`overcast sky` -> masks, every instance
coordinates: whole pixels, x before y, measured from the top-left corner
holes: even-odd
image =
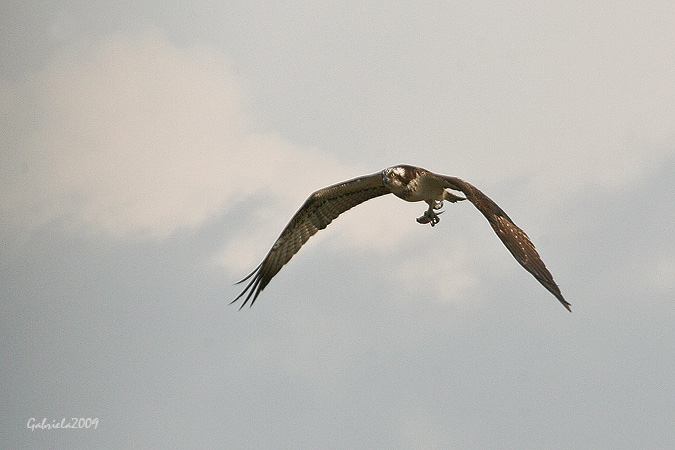
[[[661,449],[675,446],[675,73],[675,7],[672,2],[408,2],[374,1],[356,3],[225,1],[107,2],[77,1],[4,2],[0,16],[0,423],[2,440],[8,448],[109,448],[212,447],[236,449],[354,449],[540,448]],[[512,259],[478,211],[468,202],[449,205],[435,228],[414,222],[427,207],[383,196],[346,213],[312,239],[276,277],[251,309],[227,305],[242,289],[232,285],[256,267],[294,212],[314,189],[404,162],[468,180],[488,194],[529,234],[572,307],[572,315]],[[98,429],[30,430],[28,421],[51,423],[98,417]]]

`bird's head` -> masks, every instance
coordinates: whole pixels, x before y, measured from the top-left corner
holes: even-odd
[[[386,184],[395,183],[407,184],[414,177],[413,168],[414,167],[402,165],[398,165],[400,166],[395,166],[384,169],[383,174],[383,180]]]
[[[415,189],[416,182],[415,181],[418,175],[419,168],[406,165],[399,165],[397,166],[390,167],[382,171],[383,183],[388,186],[392,193],[402,198],[408,197],[411,191]]]

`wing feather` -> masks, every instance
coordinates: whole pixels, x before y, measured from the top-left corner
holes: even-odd
[[[383,183],[381,172],[357,178],[324,188],[313,193],[291,219],[260,265],[249,275],[236,284],[250,280],[246,287],[232,303],[243,298],[242,308],[249,300],[251,306],[258,296],[271,280],[279,271],[299,250],[314,234],[323,229],[342,213],[363,202],[391,192]]]
[[[514,223],[509,217],[495,202],[473,185],[458,178],[433,174],[446,182],[446,187],[462,192],[486,218],[502,242],[520,264],[529,272],[550,292],[558,299],[565,308],[571,312],[571,305],[565,300],[551,274],[545,265],[527,234]]]

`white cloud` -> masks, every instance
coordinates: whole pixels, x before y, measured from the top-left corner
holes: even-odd
[[[0,205],[3,215],[32,230],[56,218],[118,236],[133,234],[163,237],[182,227],[196,227],[212,216],[224,212],[230,203],[255,201],[257,194],[274,199],[264,205],[251,204],[247,212],[252,228],[227,230],[229,240],[218,260],[238,270],[261,255],[310,193],[328,184],[375,171],[343,164],[327,153],[294,145],[277,136],[252,132],[240,101],[241,89],[236,74],[219,54],[204,48],[178,48],[158,33],[152,32],[139,37],[112,37],[87,47],[75,47],[56,56],[47,66],[22,84],[1,83],[3,104],[10,122],[6,128],[16,133],[2,136],[4,146],[17,145],[17,153],[3,153],[4,191]],[[342,227],[349,245],[381,247],[404,237],[406,226],[392,219],[385,203],[373,203],[372,210],[358,213]]]
[[[255,133],[241,104],[242,89],[237,75],[220,53],[200,47],[180,48],[155,32],[133,38],[113,37],[86,47],[76,47],[61,53],[25,83],[0,82],[0,106],[3,110],[2,147],[18,150],[0,154],[3,194],[0,200],[1,214],[33,229],[57,218],[119,236],[134,234],[163,237],[182,227],[196,227],[235,204],[257,201],[263,195],[271,198],[264,205],[252,204],[246,211],[249,227],[224,230],[227,239],[216,261],[236,273],[245,273],[256,265],[308,194],[323,186],[380,169],[341,162],[323,149],[302,148],[278,136]],[[581,52],[568,78],[563,80],[553,71],[533,85],[529,79],[508,80],[505,109],[511,111],[501,125],[486,123],[496,117],[457,105],[468,130],[493,129],[508,148],[519,148],[524,135],[533,145],[515,156],[509,151],[498,152],[486,142],[465,142],[469,151],[456,157],[461,169],[454,174],[476,183],[511,212],[524,203],[504,204],[505,195],[486,184],[486,172],[496,184],[526,175],[527,191],[533,193],[527,206],[541,217],[589,187],[618,188],[632,183],[671,148],[660,144],[672,137],[672,88],[655,65],[662,54],[654,50],[639,57],[643,65],[619,76],[607,71],[608,83],[601,89],[589,82],[586,72],[597,73],[592,47]],[[408,205],[393,197],[373,201],[346,213],[311,241],[327,240],[328,248],[390,251],[422,228],[413,221],[424,209],[423,205]],[[403,260],[412,286],[457,297],[477,286],[476,276],[465,268],[473,259],[466,256],[461,263],[434,266],[439,274],[421,266],[419,274],[409,259]],[[621,52],[611,61],[625,68],[636,51]],[[442,171],[448,162],[435,154],[428,169]],[[494,93],[488,89],[480,97],[481,102],[492,102]],[[474,139],[476,134],[458,132],[461,138]],[[527,59],[548,58],[544,52]],[[451,272],[459,278],[451,280],[443,275]],[[385,164],[407,162],[380,159]],[[549,67],[543,59],[535,67]],[[539,52],[537,45],[524,51]],[[480,101],[474,108],[483,111]]]
[[[20,155],[4,167],[10,178],[9,193],[1,208],[29,226],[36,226],[60,215],[75,215],[75,219],[119,235],[140,231],[159,236],[168,234],[178,227],[196,225],[215,212],[234,191],[228,179],[228,172],[239,168],[246,150],[242,148],[246,132],[239,105],[237,81],[226,63],[206,49],[178,49],[154,33],[136,39],[112,38],[87,48],[76,48],[58,56],[14,93],[19,100],[32,106],[31,117],[17,117],[15,121],[30,120],[16,125],[28,131],[18,141]],[[13,108],[7,114],[17,114]]]
[[[136,38],[113,37],[86,48],[76,48],[58,55],[41,71],[22,84],[2,83],[3,110],[10,123],[2,139],[4,147],[17,146],[17,152],[3,152],[4,192],[0,205],[4,215],[29,228],[39,226],[57,217],[88,225],[119,236],[135,232],[157,237],[165,236],[182,227],[196,227],[225,208],[228,202],[245,199],[258,190],[296,202],[325,181],[327,172],[338,171],[337,180],[347,171],[332,159],[314,151],[295,147],[274,136],[260,136],[250,130],[240,103],[240,86],[228,63],[216,53],[204,48],[178,48],[155,32]]]

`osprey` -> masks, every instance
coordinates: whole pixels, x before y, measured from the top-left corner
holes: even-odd
[[[415,219],[421,224],[430,224],[433,228],[440,220],[439,215],[444,201],[456,202],[468,199],[486,218],[498,236],[517,261],[529,272],[571,312],[570,304],[565,299],[526,233],[516,225],[496,203],[471,184],[455,177],[436,174],[424,169],[407,165],[398,165],[374,174],[360,177],[321,189],[313,193],[291,219],[260,265],[249,275],[236,284],[251,279],[247,286],[231,303],[243,298],[242,308],[248,301],[252,305],[270,281],[312,235],[324,228],[342,213],[359,204],[376,197],[391,193],[404,200],[411,202],[424,201],[429,207],[420,218]],[[465,197],[457,196],[449,190],[461,192]]]

